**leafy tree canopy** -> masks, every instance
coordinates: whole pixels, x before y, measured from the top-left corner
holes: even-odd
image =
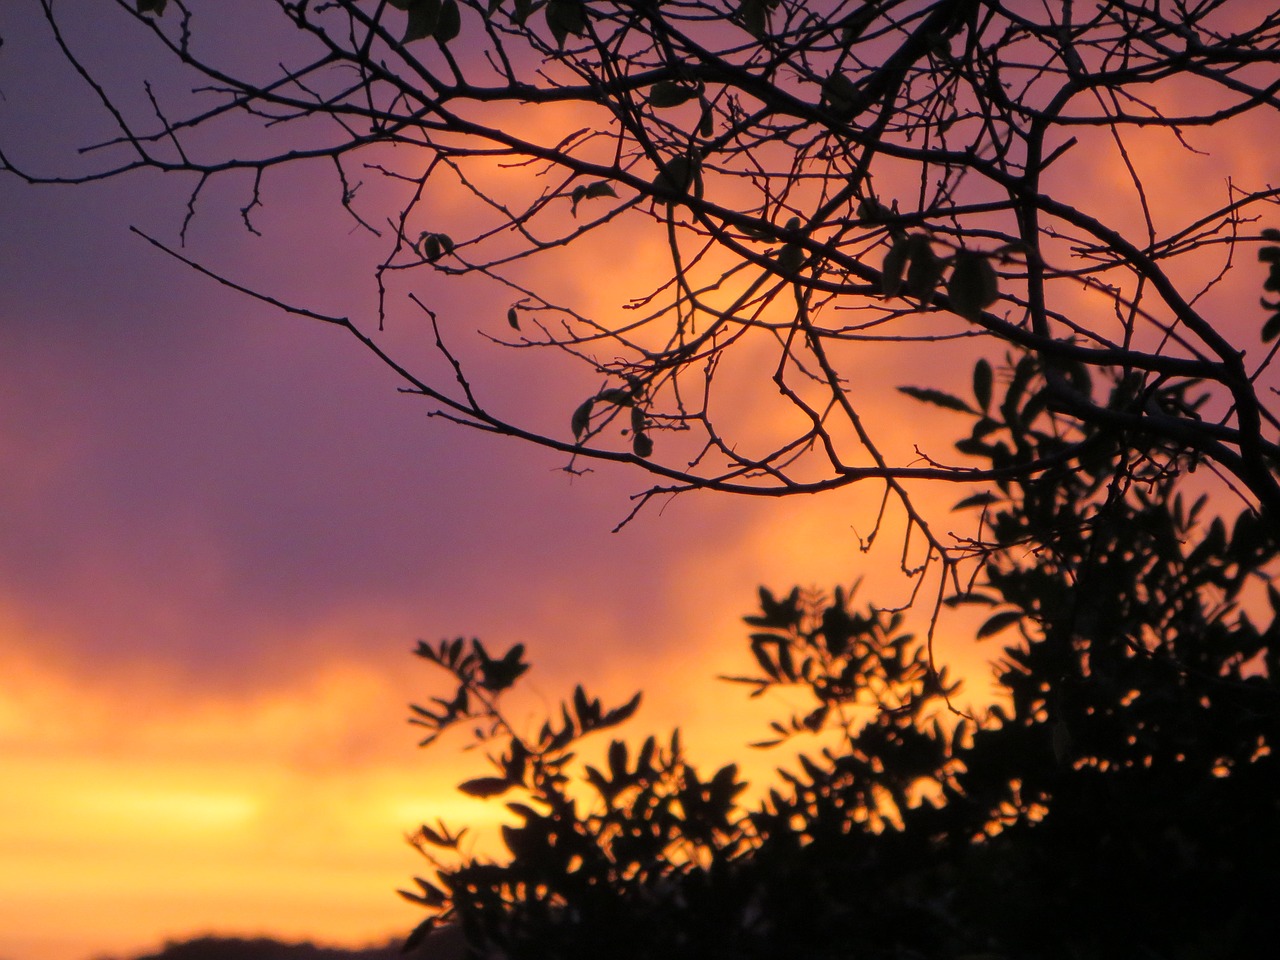
[[[1000,638],[1000,702],[980,716],[962,713],[945,669],[935,669],[926,641],[906,632],[904,615],[854,603],[851,593],[760,592],[760,611],[748,617],[752,673],[726,678],[764,696],[784,689],[807,696],[810,705],[773,722],[761,749],[788,742],[802,749],[755,805],[741,802],[744,783],[735,764],[700,772],[674,735],[608,743],[601,766],[576,760],[581,740],[627,721],[639,700],[609,708],[580,688],[541,728],[517,729],[502,708],[502,696],[524,664],[522,647],[494,657],[479,641],[420,644],[416,653],[452,676],[456,692],[414,712],[428,743],[454,726],[470,726],[493,760],[493,774],[461,783],[463,793],[504,801],[513,821],[502,828],[507,860],[464,857],[449,826],[423,826],[414,840],[434,869],[405,895],[431,911],[416,937],[442,919],[461,924],[478,955],[520,957],[1097,958],[1266,956],[1280,930],[1273,899],[1280,877],[1279,594],[1259,569],[1273,551],[1259,518],[1244,512],[1231,528],[1185,494],[1186,479],[1157,462],[1121,486],[1109,466],[1122,449],[1116,438],[1094,433],[1088,465],[1010,481],[982,500],[991,531],[977,579],[946,602],[978,605],[990,612],[978,636]],[[1022,456],[1045,458],[1068,440],[1046,431],[1048,379],[1025,357],[1013,364],[990,431]],[[1244,610],[1250,591],[1264,595],[1261,609]]]

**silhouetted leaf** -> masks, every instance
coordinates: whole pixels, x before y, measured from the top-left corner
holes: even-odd
[[[406,954],[415,951],[435,928],[437,921],[436,917],[430,916],[415,927],[407,937],[400,951]]]
[[[512,784],[504,778],[494,777],[481,777],[468,780],[459,785],[458,789],[469,796],[480,798],[486,798],[499,795],[511,788]]]
[[[447,234],[435,232],[424,232],[420,238],[419,245],[421,254],[428,262],[433,263],[437,261],[443,256],[452,252],[454,248],[454,242]]]
[[[547,0],[545,11],[546,21],[558,47],[562,48],[568,36],[582,37],[586,32],[587,22],[585,6],[581,0]]]
[[[789,241],[782,246],[778,254],[778,264],[782,271],[789,275],[795,274],[803,264],[806,258],[806,252],[797,242]],[[784,228],[788,232],[793,233],[800,230],[802,223],[799,217],[793,217],[789,219]]]
[[[917,234],[909,238],[910,248],[909,260],[905,280],[906,292],[920,301],[922,307],[926,307],[931,303],[944,268],[944,262],[934,253],[926,235]]]
[[[438,831],[422,823],[419,829],[420,835],[429,843],[435,846],[447,849],[456,849],[457,845],[457,837],[450,836],[446,831]]]
[[[1262,342],[1266,343],[1280,336],[1280,311],[1270,317],[1263,326],[1261,333]]]
[[[664,162],[653,182],[654,188],[660,191],[673,192],[682,195],[692,194],[696,197],[701,197],[703,191],[700,161],[695,155],[683,154],[672,157]]]
[[[604,181],[599,181],[589,184],[581,184],[575,187],[571,194],[571,211],[575,217],[577,208],[580,202],[587,199],[593,199],[607,196],[616,197],[617,193],[611,184]]]
[[[1008,627],[1020,622],[1024,618],[1021,610],[1006,610],[995,614],[983,623],[977,631],[976,636],[979,640],[995,635]]]
[[[992,396],[993,372],[990,363],[985,359],[980,359],[975,366],[973,376],[973,388],[975,397],[981,410],[985,411],[989,410]]]
[[[865,2],[857,9],[842,19],[839,24],[841,43],[846,47],[856,41],[881,12],[877,2]]]
[[[768,27],[768,15],[771,4],[766,0],[741,0],[738,10],[739,16],[746,30],[757,38],[762,37],[766,34]]]
[[[413,877],[414,881],[419,887],[421,892],[417,893],[401,889],[396,891],[406,900],[431,908],[443,907],[447,899],[445,892],[421,877]]]
[[[612,726],[620,724],[629,719],[636,711],[642,700],[642,694],[638,692],[624,704],[605,713],[600,722],[600,726]]]
[[[824,703],[805,716],[802,721],[802,725],[811,732],[816,732],[821,729],[825,721],[830,708],[830,704]]]
[[[601,391],[595,399],[620,406],[631,407],[634,403],[634,398],[629,389],[621,388],[608,388]]]
[[[457,0],[443,0],[433,34],[436,40],[443,44],[447,44],[459,35],[461,26],[461,15]]]
[[[996,606],[1001,602],[998,597],[973,590],[963,592],[946,597],[944,603],[949,607],[956,607],[964,605]]]
[[[985,507],[1000,502],[1000,498],[995,494],[988,491],[975,494],[965,498],[955,504],[951,510],[961,510],[980,506]]]
[[[975,317],[998,299],[998,283],[996,274],[988,258],[975,252],[962,250],[957,253],[947,288],[948,297],[957,313],[967,317]]]
[[[442,6],[441,0],[414,0],[408,7],[408,20],[405,33],[402,38],[402,42],[407,43],[432,36],[439,24]]]
[[[595,401],[594,396],[583,402],[574,410],[571,420],[571,427],[575,440],[580,440],[587,431]]]
[[[593,701],[588,699],[584,689],[581,685],[576,685],[573,694],[573,706],[580,726],[587,728],[594,720]]]
[[[661,81],[650,88],[647,98],[648,103],[652,106],[658,108],[666,108],[678,106],[698,97],[699,93],[698,87],[685,85],[672,81]]]
[[[887,217],[891,215],[891,211],[878,201],[874,196],[864,198],[859,202],[856,213],[858,220],[871,225],[883,223]]]
[[[851,120],[856,114],[863,98],[857,87],[843,71],[837,70],[827,77],[822,86],[823,101],[831,112],[839,119],[843,121]]]
[[[881,288],[884,295],[888,297],[896,296],[902,288],[904,271],[907,263],[910,250],[910,245],[906,237],[902,236],[895,239],[885,256],[882,266],[882,277]]]
[[[500,660],[494,660],[482,655],[481,664],[481,685],[490,692],[500,692],[508,688],[528,669],[528,665],[522,662],[524,644],[515,644]]]
[[[618,740],[612,740],[609,745],[607,752],[607,757],[611,778],[616,782],[625,778],[628,773],[628,751],[625,742]]]
[[[975,413],[972,407],[958,397],[940,390],[910,386],[901,386],[896,388],[901,392],[917,400],[948,409],[960,412]]]
[[[709,138],[713,136],[715,131],[714,120],[714,115],[712,110],[710,104],[705,104],[701,113],[698,128],[698,135],[704,138]]]

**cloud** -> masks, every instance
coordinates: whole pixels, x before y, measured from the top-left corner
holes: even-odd
[[[451,763],[423,763],[402,723],[404,690],[360,665],[331,666],[299,684],[233,700],[157,687],[141,680],[131,689],[97,691],[12,655],[2,663],[9,683],[0,699],[0,845],[4,852],[0,899],[12,913],[0,938],[0,951],[42,960],[75,957],[202,930],[268,931],[349,942],[381,938],[411,927],[415,915],[394,897],[393,888],[422,866],[401,839],[422,817],[442,815],[464,823],[485,823],[494,815],[486,807],[451,794],[456,774]],[[72,924],[79,932],[73,943],[62,943],[48,932]]]

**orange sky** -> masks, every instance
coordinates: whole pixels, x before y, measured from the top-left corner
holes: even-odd
[[[496,646],[525,641],[535,666],[524,710],[530,721],[580,680],[609,699],[647,691],[636,733],[682,725],[695,755],[721,763],[762,733],[766,715],[712,676],[750,669],[739,618],[752,610],[757,584],[829,586],[867,577],[861,598],[889,605],[906,598],[891,529],[869,558],[856,545],[879,491],[868,488],[784,503],[685,496],[611,534],[644,479],[606,466],[572,480],[559,457],[429,422],[383,370],[338,333],[287,319],[192,277],[128,235],[129,223],[171,233],[186,199],[179,185],[141,178],[72,191],[32,190],[0,177],[0,206],[9,225],[0,240],[0,774],[0,960],[78,960],[139,950],[194,933],[263,934],[356,944],[405,933],[420,915],[393,894],[420,865],[402,837],[425,817],[481,826],[493,812],[454,794],[453,784],[475,773],[477,757],[415,750],[405,704],[430,694],[431,673],[408,654],[416,639],[478,634]],[[276,281],[318,303],[365,304],[368,245],[342,267],[319,259],[321,246],[350,226],[316,209],[304,184],[280,187],[262,217],[303,250],[280,275],[279,247],[233,229],[238,205],[228,193],[207,200],[192,241],[245,281]],[[1213,156],[1196,158],[1153,139],[1131,147],[1172,219],[1192,183],[1217,197],[1225,169],[1249,187],[1280,175],[1275,154],[1236,130],[1190,138]],[[32,13],[0,8],[2,112],[11,130],[44,131],[47,112],[77,88],[51,56]],[[881,437],[901,450],[922,439],[943,455],[962,419],[879,398],[882,388],[921,381],[917,357],[867,349],[861,400],[880,413]],[[508,377],[489,382],[493,397],[565,425],[582,386]],[[597,282],[625,254],[628,274],[653,262],[652,248],[598,248],[582,262],[579,293],[619,304],[637,288]],[[939,656],[971,677],[971,698],[985,699],[985,663],[997,650],[972,645],[958,619],[940,637]],[[464,316],[459,335],[504,322],[505,294],[472,299],[433,289],[430,294]],[[1122,189],[1112,153],[1074,154],[1068,190]],[[1261,273],[1253,272],[1217,295],[1224,316],[1251,317]],[[928,373],[932,385],[966,389],[969,352]],[[520,362],[476,340],[463,347],[491,374]],[[965,522],[944,512],[964,492],[948,488],[925,496],[944,531]],[[54,129],[34,156],[58,157],[81,136]],[[403,349],[425,351],[421,328],[396,332]]]

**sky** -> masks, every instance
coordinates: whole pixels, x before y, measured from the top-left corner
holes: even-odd
[[[766,716],[713,676],[749,669],[740,616],[752,611],[757,585],[826,587],[868,576],[863,598],[897,603],[909,588],[891,576],[893,548],[865,557],[854,530],[876,499],[868,490],[780,503],[686,495],[611,533],[645,479],[620,467],[570,477],[563,456],[431,420],[388,371],[341,331],[286,316],[198,276],[129,233],[130,226],[175,236],[190,186],[147,174],[77,188],[29,187],[0,174],[0,850],[0,960],[75,960],[134,952],[193,933],[261,934],[353,944],[405,933],[421,917],[393,893],[422,865],[403,837],[425,819],[485,825],[496,815],[452,789],[484,766],[475,754],[416,750],[406,704],[439,691],[428,668],[409,655],[416,640],[475,635],[498,647],[524,641],[534,665],[524,709],[531,720],[579,682],[619,703],[639,687],[647,693],[635,732],[683,727],[695,756],[722,763],[763,731]],[[317,209],[308,182],[274,185],[262,212],[263,238],[235,228],[240,196],[226,187],[202,197],[190,245],[233,276],[302,297],[322,308],[369,312],[369,250],[332,211]],[[75,147],[99,134],[78,81],[59,60],[32,0],[0,6],[0,142],[15,158],[55,169],[75,168]],[[502,318],[503,301],[441,287],[429,290],[498,400],[560,417],[577,395],[521,372],[520,360],[471,333]],[[940,653],[970,676],[978,698],[990,649],[947,634]],[[1222,143],[1231,163],[1254,178],[1275,174],[1275,157]],[[425,349],[422,326],[395,333],[406,352]],[[885,363],[880,375],[912,383],[909,360]],[[621,299],[631,290],[604,286],[596,295]],[[120,63],[97,47],[108,74]]]
[[[742,694],[712,678],[748,669],[740,617],[753,609],[756,587],[850,583],[862,563],[848,516],[866,508],[866,493],[785,505],[685,496],[611,534],[644,479],[615,468],[570,478],[561,456],[429,420],[389,373],[340,331],[292,319],[196,276],[128,232],[131,225],[171,238],[181,221],[188,185],[143,175],[79,188],[32,188],[0,176],[0,766],[0,960],[71,960],[125,954],[193,933],[265,934],[353,944],[405,933],[421,916],[393,893],[424,866],[403,839],[425,818],[482,825],[495,814],[452,790],[458,781],[485,771],[476,755],[417,751],[406,704],[441,690],[410,652],[416,640],[476,635],[496,646],[526,642],[532,661],[530,719],[578,683],[618,702],[645,688],[637,733],[682,725],[694,754],[721,763],[764,732],[764,715],[744,713]],[[283,184],[267,194],[261,239],[235,227],[239,198],[216,191],[202,199],[190,244],[237,277],[368,312],[369,276],[365,266],[283,248],[350,227],[308,207],[306,188]],[[22,161],[73,170],[77,148],[100,132],[78,81],[59,60],[31,2],[0,9],[0,87],[5,149]],[[495,349],[477,360],[500,371],[513,360]]]

